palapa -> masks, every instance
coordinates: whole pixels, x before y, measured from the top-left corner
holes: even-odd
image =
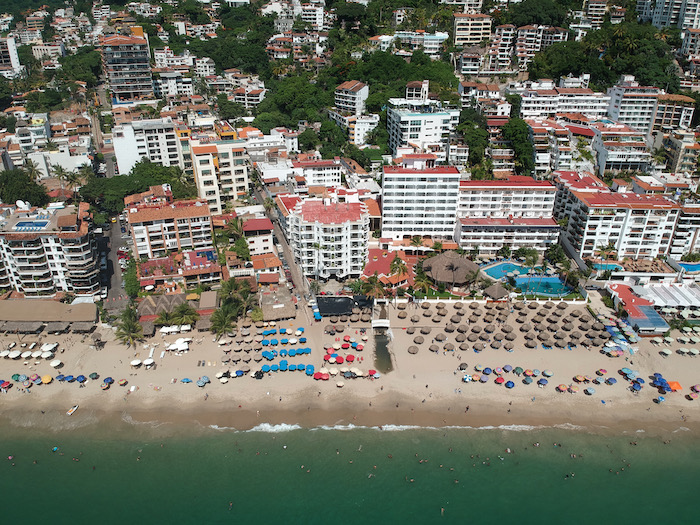
[[[570,334],[570,338],[573,339],[580,339],[582,336],[581,332],[575,331]]]
[[[436,341],[444,341],[446,338],[445,334],[441,333],[440,333],[436,335],[435,338]]]
[[[470,323],[474,323],[478,322],[480,318],[479,317],[478,315],[471,315],[468,320]]]
[[[461,333],[464,333],[468,331],[468,327],[465,325],[461,324],[457,327],[457,331]]]
[[[483,292],[484,294],[496,300],[499,300],[509,295],[509,292],[499,283],[497,283],[487,288]]]
[[[424,337],[419,335],[420,336],[416,336],[413,341],[417,344],[421,344],[424,343]]]
[[[510,350],[514,348],[514,344],[510,341],[507,342],[503,344],[504,348]]]
[[[423,269],[428,276],[434,281],[438,283],[448,283],[456,285],[462,285],[466,283],[470,275],[480,271],[480,266],[454,251],[446,251],[438,255],[425,260],[423,264]]]
[[[463,308],[463,303],[458,301],[453,305],[455,309],[457,309],[458,310]]]
[[[416,315],[412,315],[414,316],[411,316],[411,322],[415,323],[419,322],[420,318],[420,317]]]
[[[485,326],[484,330],[487,332],[492,333],[494,332],[496,328],[494,325],[490,324],[489,324]]]
[[[474,325],[471,327],[471,331],[474,333],[478,333],[482,331],[482,329],[480,325]]]
[[[559,331],[554,334],[555,339],[557,339],[562,340],[566,338],[566,334],[560,331]]]
[[[501,330],[506,333],[512,332],[514,330],[512,326],[510,325],[506,325],[502,326]]]
[[[405,310],[407,306],[407,303],[402,303],[404,302],[397,304],[397,308],[400,310]]]
[[[421,327],[420,332],[421,334],[426,335],[430,334],[431,330],[431,328],[429,327]]]
[[[497,341],[501,341],[504,339],[504,335],[501,333],[497,333],[492,337]]]
[[[460,333],[455,337],[456,342],[464,342],[466,339],[466,335],[462,333]]]
[[[429,351],[437,353],[439,351],[439,347],[437,345],[433,344],[429,346]]]
[[[532,340],[536,338],[536,336],[533,332],[530,332],[526,333],[525,336],[524,336],[526,340]]]
[[[525,303],[524,303],[521,301],[518,302],[514,304],[514,308],[517,310],[521,310],[525,308]]]
[[[544,305],[545,308],[550,309],[554,307],[556,305],[551,301],[547,301]]]
[[[463,342],[463,343],[460,344],[459,349],[462,351],[466,351],[470,348],[468,344]]]
[[[479,305],[480,304],[476,302],[472,302],[469,304],[469,308],[473,310],[474,310],[478,309]]]
[[[412,346],[409,346],[408,351],[409,354],[417,354],[418,352],[418,347],[414,345],[410,345]]]
[[[448,313],[446,309],[442,308],[437,310],[437,315],[443,317],[445,317],[447,314]]]
[[[517,337],[513,332],[506,334],[505,339],[509,341],[514,341],[518,338]]]
[[[575,317],[580,317],[582,315],[582,311],[580,310],[573,310],[571,313],[572,316]]]
[[[531,303],[528,303],[528,308],[531,310],[536,310],[538,307],[537,303],[533,302],[529,302]]]
[[[410,326],[406,329],[406,333],[410,335],[414,334],[415,332],[415,327],[411,326]]]
[[[92,322],[88,322],[83,321],[79,322],[75,322],[71,323],[71,331],[75,333],[87,333],[93,330],[96,325]]]
[[[457,315],[453,315],[450,319],[451,323],[458,324],[461,322],[461,317]]]
[[[549,340],[550,335],[546,332],[542,332],[536,337],[541,341],[545,341]]]
[[[483,321],[488,324],[490,324],[494,322],[495,318],[493,315],[490,314],[485,316]]]
[[[560,302],[557,304],[557,308],[561,310],[565,310],[566,309],[568,305],[564,302]]]
[[[484,341],[488,341],[490,339],[490,335],[488,333],[484,332],[483,331],[480,335],[479,333],[479,339]]]
[[[495,349],[499,349],[502,345],[503,344],[499,341],[494,341],[491,343],[491,347]]]
[[[426,302],[422,302],[424,303],[421,303],[421,308],[424,309],[429,309],[430,307],[430,303]]]
[[[451,343],[447,343],[444,345],[444,349],[447,351],[453,351],[455,348],[453,344]]]
[[[528,323],[521,325],[520,330],[522,332],[528,332],[532,330],[532,326]]]
[[[444,329],[445,331],[450,333],[455,331],[455,327],[453,324],[449,323],[444,327]]]
[[[479,350],[480,351],[484,349],[485,347],[483,343],[475,343],[473,346],[475,350]]]
[[[474,333],[471,333],[467,338],[468,341],[473,342],[477,341],[478,337],[478,335]]]
[[[439,302],[436,304],[436,308],[440,309],[444,309],[446,308],[446,304],[443,302]]]
[[[428,310],[424,310],[422,314],[423,316],[424,317],[429,318],[433,316],[433,315],[432,311]]]
[[[432,322],[435,323],[440,323],[442,321],[441,317],[437,316],[436,316],[432,318]]]
[[[401,319],[405,319],[407,316],[407,312],[403,311],[400,311],[398,314],[398,318]]]
[[[564,330],[569,331],[573,330],[574,326],[572,323],[564,323],[562,327]]]

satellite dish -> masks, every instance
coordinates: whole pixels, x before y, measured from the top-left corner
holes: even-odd
[[[15,204],[17,208],[22,209],[26,206],[25,205],[24,201],[20,200],[17,200]]]

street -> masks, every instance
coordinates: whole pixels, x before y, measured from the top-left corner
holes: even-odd
[[[118,262],[117,250],[126,243],[121,237],[120,223],[110,223],[109,236],[103,239],[109,240],[109,248],[107,249],[108,267],[107,273],[110,276],[108,288],[108,300],[111,301],[126,295],[123,288],[121,288],[122,276],[122,272]]]

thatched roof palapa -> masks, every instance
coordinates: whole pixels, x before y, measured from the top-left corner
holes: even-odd
[[[440,283],[462,285],[468,281],[468,277],[474,273],[479,271],[479,265],[453,251],[447,251],[428,259],[423,264],[423,268],[426,274],[434,281]]]

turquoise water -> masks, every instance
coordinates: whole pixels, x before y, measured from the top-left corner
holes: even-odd
[[[622,266],[619,265],[614,263],[593,263],[593,268],[597,270],[604,270],[602,271],[611,270],[621,270]]]
[[[529,278],[525,277],[521,278],[516,278],[516,286],[526,293],[535,293],[543,295],[549,295],[554,296],[565,295],[571,292],[571,288],[566,286],[558,277],[535,277]]]
[[[373,429],[292,430],[287,432],[239,432],[202,429],[193,435],[157,437],[139,427],[115,433],[116,438],[97,438],[80,431],[43,437],[29,434],[0,439],[2,457],[12,454],[14,459],[0,462],[3,482],[3,521],[50,518],[56,524],[95,521],[101,523],[263,523],[322,524],[331,520],[341,523],[509,523],[550,523],[555,520],[571,522],[626,523],[642,516],[672,516],[675,523],[689,523],[696,520],[697,460],[700,444],[685,433],[674,434],[671,443],[665,446],[660,438],[592,435],[580,429],[560,430],[451,429],[384,431]]]
[[[688,262],[679,262],[678,264],[688,272],[693,272],[700,271],[700,262],[694,262],[696,263]]]
[[[522,274],[525,274],[530,268],[524,266],[519,264],[508,262],[502,262],[504,263],[499,263],[487,269],[483,270],[486,274],[495,279],[501,279],[505,277],[509,272],[518,271]]]

